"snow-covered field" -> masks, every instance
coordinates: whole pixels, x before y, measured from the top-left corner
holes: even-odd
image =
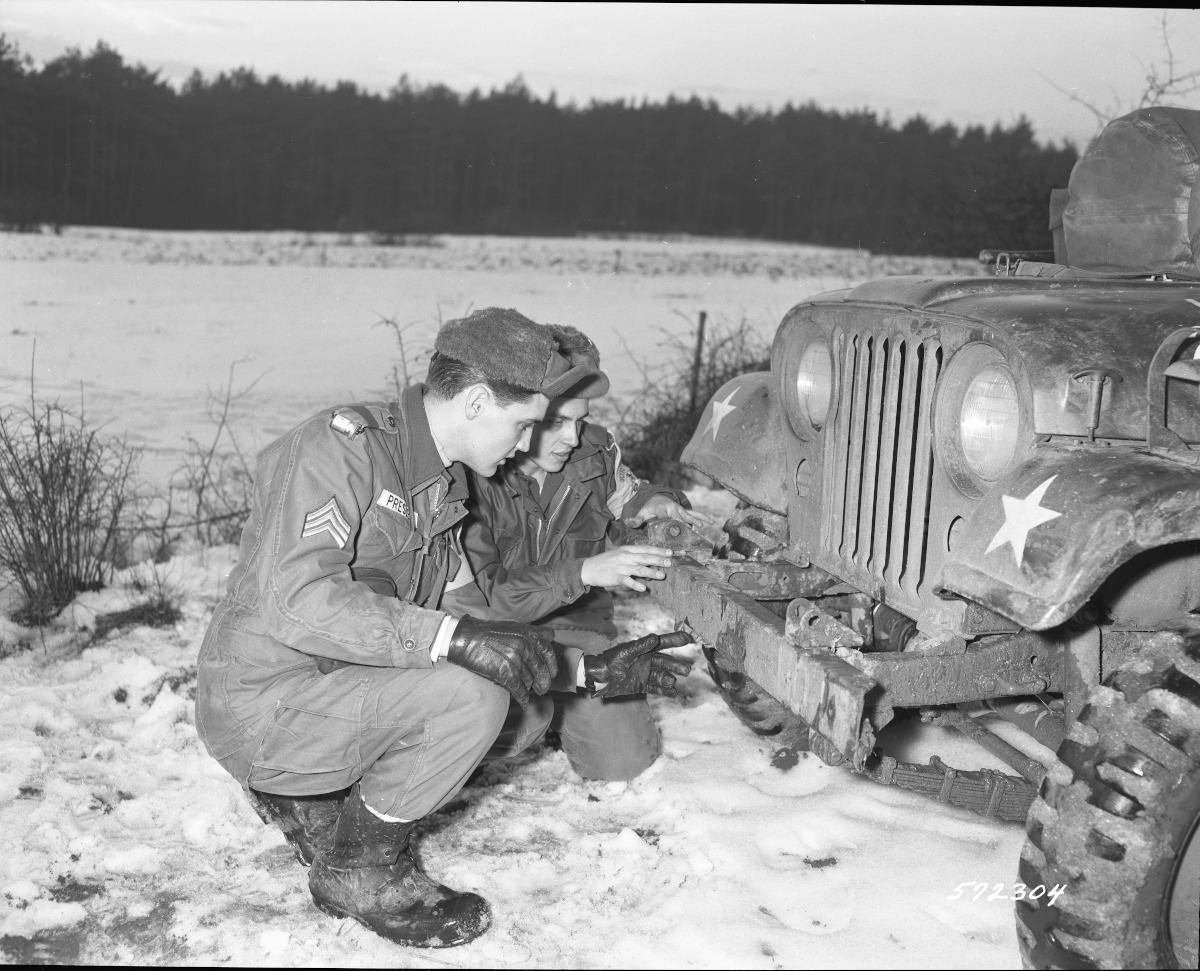
[[[365,237],[293,233],[165,233],[67,227],[62,234],[0,234],[0,405],[28,400],[32,366],[38,397],[83,406],[90,417],[146,449],[143,465],[148,477],[162,482],[178,465],[188,435],[207,443],[214,431],[205,409],[209,390],[220,392],[232,377],[235,390],[254,387],[235,407],[233,420],[251,451],[313,412],[335,403],[377,397],[389,387],[398,347],[392,330],[378,324],[385,317],[403,327],[410,360],[430,348],[439,322],[485,306],[514,307],[535,319],[577,326],[597,341],[617,399],[635,394],[673,355],[672,339],[691,347],[700,310],[708,313],[709,331],[743,322],[768,342],[787,309],[806,297],[871,277],[900,273],[981,272],[975,261],[880,257],[861,252],[766,242],[684,238],[656,239],[441,237],[414,239],[420,245],[374,246]]]
[[[394,947],[350,921],[334,921],[312,907],[303,871],[277,831],[260,823],[235,783],[205,753],[195,734],[191,699],[198,646],[235,554],[233,547],[181,550],[171,562],[128,569],[107,590],[82,595],[51,627],[31,631],[0,619],[0,624],[0,901],[0,957],[11,962],[287,966],[731,968],[826,967],[1019,967],[1011,903],[987,898],[1011,895],[1024,832],[785,753],[747,731],[726,709],[699,663],[675,700],[652,700],[665,740],[665,757],[632,784],[583,783],[574,777],[562,753],[546,748],[491,766],[422,831],[419,850],[431,874],[489,898],[496,918],[491,932],[461,949],[425,952]],[[249,417],[263,437],[318,407],[383,386],[394,346],[370,312],[405,314],[399,300],[417,292],[424,320],[496,302],[597,332],[611,367],[622,331],[631,336],[704,308],[712,315],[782,311],[807,294],[887,270],[861,254],[725,241],[445,240],[442,247],[387,248],[378,268],[338,263],[355,246],[304,244],[266,246],[244,237],[73,231],[58,237],[0,237],[0,404],[19,398],[35,335],[39,386],[67,392],[83,383],[89,411],[165,450],[199,427],[206,384],[222,384],[230,362],[258,353],[244,373],[273,368]],[[94,638],[99,618],[143,601],[160,586],[179,598],[183,618],[170,629],[124,628]],[[958,767],[1000,766],[953,736],[931,727],[910,736],[896,756],[923,762],[933,750]],[[630,594],[618,599],[619,624],[630,638],[671,624],[651,599]],[[720,521],[730,497],[696,488],[693,503]],[[292,292],[308,271],[307,298]]]

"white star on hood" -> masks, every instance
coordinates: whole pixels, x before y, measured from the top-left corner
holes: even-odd
[[[1037,526],[1060,516],[1061,513],[1041,506],[1040,503],[1047,489],[1056,476],[1052,476],[1039,485],[1024,499],[1019,499],[1006,494],[1002,496],[1005,515],[1005,521],[993,538],[985,553],[989,553],[993,550],[1007,543],[1011,544],[1016,566],[1021,567],[1028,533]]]
[[[737,407],[729,403],[740,388],[734,388],[724,400],[714,400],[712,404],[712,413],[708,424],[702,433],[712,430],[712,440],[715,442],[721,423]]]

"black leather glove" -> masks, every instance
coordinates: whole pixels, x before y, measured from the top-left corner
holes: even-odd
[[[675,631],[664,635],[650,634],[636,640],[621,643],[598,655],[588,655],[583,658],[586,687],[592,691],[598,683],[605,686],[595,691],[598,698],[650,693],[674,697],[676,693],[676,679],[687,675],[691,668],[690,662],[656,652],[664,649],[678,647],[692,642],[692,636],[684,631]]]
[[[546,693],[557,670],[557,663],[553,647],[553,630],[514,622],[482,620],[467,615],[459,620],[446,655],[446,659],[506,689],[523,708],[527,706],[531,689],[536,694]]]

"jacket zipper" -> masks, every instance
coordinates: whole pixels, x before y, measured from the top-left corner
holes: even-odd
[[[538,522],[538,528],[535,554],[538,561],[540,561],[542,553],[542,544],[545,537],[543,530],[544,525],[547,529],[561,508],[570,494],[570,487],[564,483],[559,499],[546,517]]]

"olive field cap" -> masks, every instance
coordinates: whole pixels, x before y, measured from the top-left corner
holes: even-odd
[[[547,324],[558,343],[560,353],[566,356],[572,366],[586,366],[592,369],[593,373],[581,378],[577,384],[562,392],[560,396],[587,399],[598,398],[609,391],[609,379],[606,373],[601,369],[599,352],[594,343],[584,334],[576,328],[566,325]]]
[[[463,318],[447,321],[440,329],[435,341],[435,350],[445,356],[475,367],[488,377],[553,398],[561,395],[576,385],[603,375],[596,366],[571,361],[558,350],[559,344],[551,329],[535,322],[514,310],[502,308],[483,308]]]

